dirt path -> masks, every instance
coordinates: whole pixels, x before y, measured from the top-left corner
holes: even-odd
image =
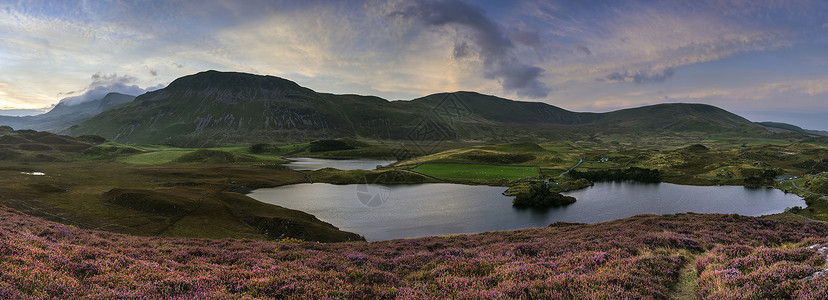
[[[687,263],[679,270],[680,274],[677,282],[667,297],[669,299],[697,299],[697,296],[695,292],[698,276],[695,268],[697,260],[704,256],[704,253],[689,256]]]

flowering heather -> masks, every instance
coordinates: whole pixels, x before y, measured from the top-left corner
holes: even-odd
[[[646,215],[600,224],[560,224],[546,228],[392,241],[322,244],[289,239],[282,242],[225,239],[221,240],[139,237],[68,227],[0,208],[0,299],[77,298],[112,299],[153,298],[219,299],[289,298],[336,299],[369,298],[402,299],[447,298],[475,299],[482,298],[667,298],[685,266],[699,267],[699,296],[715,298],[741,294],[759,297],[817,297],[824,294],[828,281],[823,277],[805,279],[825,264],[824,255],[805,247],[818,243],[827,243],[828,224],[774,221],[742,216],[685,214],[660,216]],[[690,261],[695,256],[702,257],[698,262]]]
[[[762,246],[732,245],[716,247],[705,256],[697,261],[696,268],[700,273],[698,293],[700,297],[714,299],[766,299],[770,298],[781,299],[828,299],[828,277],[823,274],[828,265],[824,249],[828,249],[828,236],[816,239],[807,239],[803,242],[776,248],[771,248]]]

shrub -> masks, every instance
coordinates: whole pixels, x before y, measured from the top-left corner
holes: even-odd
[[[630,180],[648,183],[657,183],[661,182],[661,174],[659,170],[634,167],[631,167],[627,169],[610,170],[588,171],[582,172],[574,170],[570,171],[569,173],[572,178],[579,179],[583,178],[592,181],[619,181]]]
[[[346,150],[355,149],[355,147],[351,145],[346,142],[338,140],[320,140],[316,141],[310,142],[309,152],[321,152],[342,150]]]
[[[255,144],[250,146],[250,152],[255,154],[259,154],[272,152],[276,149],[275,148],[272,144],[258,143],[260,144]]]
[[[520,207],[543,207],[569,205],[577,200],[573,197],[565,196],[559,193],[551,192],[545,183],[541,182],[542,183],[534,183],[525,191],[518,194],[513,201],[513,206]]]

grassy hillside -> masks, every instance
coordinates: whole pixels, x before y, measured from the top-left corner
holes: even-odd
[[[514,180],[522,178],[539,176],[538,168],[534,167],[510,166],[485,165],[475,164],[445,164],[436,163],[432,164],[422,164],[410,170],[434,177],[443,179],[464,180]]]
[[[445,141],[495,141],[499,142],[598,139],[606,141],[639,140],[645,137],[683,141],[711,138],[762,137],[803,139],[805,135],[798,133],[774,133],[741,117],[708,105],[694,104],[667,104],[628,109],[609,113],[581,113],[568,111],[545,103],[516,101],[470,92],[440,93],[408,101],[389,101],[377,97],[318,93],[281,78],[240,73],[208,71],[176,79],[166,88],[139,96],[131,103],[111,109],[62,132],[70,135],[95,134],[123,143],[173,144],[180,146],[212,147],[242,143],[293,143],[345,137],[415,142],[416,147],[409,149],[418,153],[432,153],[434,147]]]
[[[92,228],[137,235],[149,235],[218,238],[279,239],[289,237],[321,241],[363,240],[359,235],[342,231],[303,212],[265,204],[233,192],[309,181],[305,175],[279,166],[284,160],[275,156],[250,154],[247,147],[214,149],[184,149],[165,146],[129,146],[105,141],[97,137],[74,138],[27,130],[15,131],[7,127],[0,127],[0,152],[7,155],[0,157],[0,205],[5,205],[36,216],[85,228]]]
[[[32,130],[24,130],[16,131],[7,126],[0,126],[0,161],[37,162],[50,162],[74,155],[104,141],[102,138],[85,136],[86,137],[74,138],[57,135],[46,132],[40,132]]]
[[[828,136],[828,132],[824,131],[814,130],[807,130],[795,125],[785,123],[775,122],[756,122],[760,125],[769,128],[773,128],[800,133],[817,136]]]
[[[45,221],[3,208],[0,212],[0,298],[248,298],[329,298],[336,299],[389,298],[417,299],[436,298],[472,299],[489,298],[531,299],[590,298],[650,298],[689,297],[728,299],[745,298],[779,298],[822,299],[828,292],[828,277],[811,275],[825,269],[828,225],[787,221],[771,221],[733,215],[701,215],[689,214],[658,216],[646,215],[600,224],[554,224],[550,227],[515,231],[376,242],[324,244],[288,239],[277,242],[226,239],[218,240],[138,237],[70,227]]]

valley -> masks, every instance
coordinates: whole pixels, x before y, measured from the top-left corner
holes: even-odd
[[[819,184],[826,181],[817,175],[827,167],[822,160],[828,156],[828,149],[816,145],[799,143],[734,146],[726,143],[709,147],[698,144],[672,149],[665,147],[635,149],[584,141],[571,142],[487,144],[472,143],[464,146],[410,159],[404,159],[383,167],[346,170],[327,168],[312,170],[294,170],[284,165],[290,161],[284,157],[351,157],[365,153],[393,162],[390,141],[342,140],[356,146],[349,149],[311,152],[309,143],[270,146],[263,152],[252,145],[201,149],[146,145],[128,145],[97,139],[87,142],[50,134],[6,129],[3,139],[15,158],[3,160],[1,167],[4,205],[51,220],[86,228],[133,234],[187,237],[278,239],[287,237],[328,242],[362,238],[340,231],[308,214],[261,203],[241,194],[257,189],[302,183],[365,184],[397,185],[402,184],[444,183],[500,186],[509,188],[504,194],[516,195],[533,182],[549,181],[554,191],[565,192],[589,187],[593,182],[573,178],[572,174],[594,170],[624,170],[631,167],[661,170],[662,182],[696,185],[750,185],[757,180],[759,185],[772,186],[806,197],[807,205],[800,205],[770,217],[796,219],[802,217],[824,221],[828,207],[825,199],[808,195],[824,191]],[[796,176],[800,189],[794,188],[789,180],[776,180],[781,175]],[[27,175],[33,172],[42,172],[43,176]],[[45,142],[37,145],[37,138]],[[56,140],[60,145],[48,144]]]
[[[823,277],[807,278],[821,271],[828,210],[828,149],[824,137],[779,124],[759,125],[712,106],[683,104],[656,105],[601,114],[569,112],[550,105],[515,101],[468,92],[437,94],[409,101],[388,101],[374,97],[318,93],[276,77],[210,71],[193,75],[55,131],[65,135],[0,126],[0,192],[3,270],[0,296],[28,295],[34,297],[114,295],[120,290],[170,297],[191,297],[202,292],[215,297],[316,297],[335,294],[339,298],[446,297],[446,289],[464,291],[460,298],[491,297],[521,298],[591,296],[664,298],[688,288],[700,297],[725,297],[734,293],[783,298],[824,293]],[[575,203],[555,203],[550,207],[515,207],[514,198],[540,189],[552,195],[575,196]],[[759,289],[747,291],[724,277],[735,268],[745,281],[772,275]],[[267,200],[260,196],[271,189],[296,191]],[[111,266],[117,262],[138,276],[125,278]],[[749,267],[728,267],[746,259],[753,262]],[[354,288],[345,290],[329,285],[333,280]],[[139,270],[148,265],[162,270],[154,274]],[[252,265],[270,269],[264,273],[251,272]],[[45,253],[58,249],[63,252],[49,259]],[[39,272],[51,280],[37,280],[32,274]],[[54,279],[68,282],[64,287],[53,286]]]
[[[400,0],[312,1],[141,0],[0,1],[0,300],[79,299],[274,299],[381,299],[386,300],[471,299],[781,299],[828,300],[828,22],[828,1],[733,1]]]

